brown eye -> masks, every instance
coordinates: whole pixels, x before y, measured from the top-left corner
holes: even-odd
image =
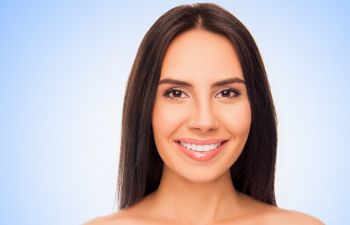
[[[171,90],[167,90],[164,94],[164,96],[171,98],[185,98],[187,96],[182,90],[176,89],[169,89]]]
[[[220,96],[218,97],[220,98],[232,98],[237,97],[241,94],[240,93],[238,90],[231,88],[227,89],[225,89],[219,92],[218,95],[222,95]]]

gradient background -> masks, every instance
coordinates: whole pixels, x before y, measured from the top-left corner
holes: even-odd
[[[157,1],[120,3],[111,1],[0,1],[0,181],[0,224],[8,225],[33,224],[39,225],[58,224],[80,224],[97,216],[113,213],[114,205],[120,137],[122,102],[126,81],[138,47],[145,33],[160,15],[175,6],[194,1]],[[349,100],[350,4],[345,1],[241,1],[213,1],[230,11],[245,24],[255,38],[265,62],[277,110],[279,135],[278,158],[276,176],[276,197],[280,207],[301,211],[316,216],[328,224],[350,224],[349,166]]]

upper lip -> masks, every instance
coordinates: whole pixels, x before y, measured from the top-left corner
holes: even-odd
[[[180,142],[180,141],[182,142],[194,144],[198,145],[202,145],[217,144],[221,143],[227,140],[225,139],[213,139],[201,140],[189,138],[181,138],[179,139],[175,139],[176,142]]]

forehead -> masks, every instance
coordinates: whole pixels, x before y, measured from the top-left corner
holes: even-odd
[[[198,80],[212,81],[234,77],[244,79],[243,74],[236,51],[231,43],[225,36],[215,33],[203,30],[196,29],[194,30],[187,31],[174,38],[166,50],[161,69],[161,75],[160,79],[167,78],[173,78],[191,81],[200,81]]]

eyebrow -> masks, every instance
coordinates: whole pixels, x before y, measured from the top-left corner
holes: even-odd
[[[229,84],[236,83],[240,83],[245,84],[245,81],[237,77],[235,77],[233,78],[226,79],[219,81],[218,81],[211,85],[211,88],[222,86]],[[165,79],[160,80],[158,85],[165,84],[171,84],[183,86],[188,87],[192,87],[193,89],[193,85],[185,81],[178,80],[169,78],[165,78]]]

